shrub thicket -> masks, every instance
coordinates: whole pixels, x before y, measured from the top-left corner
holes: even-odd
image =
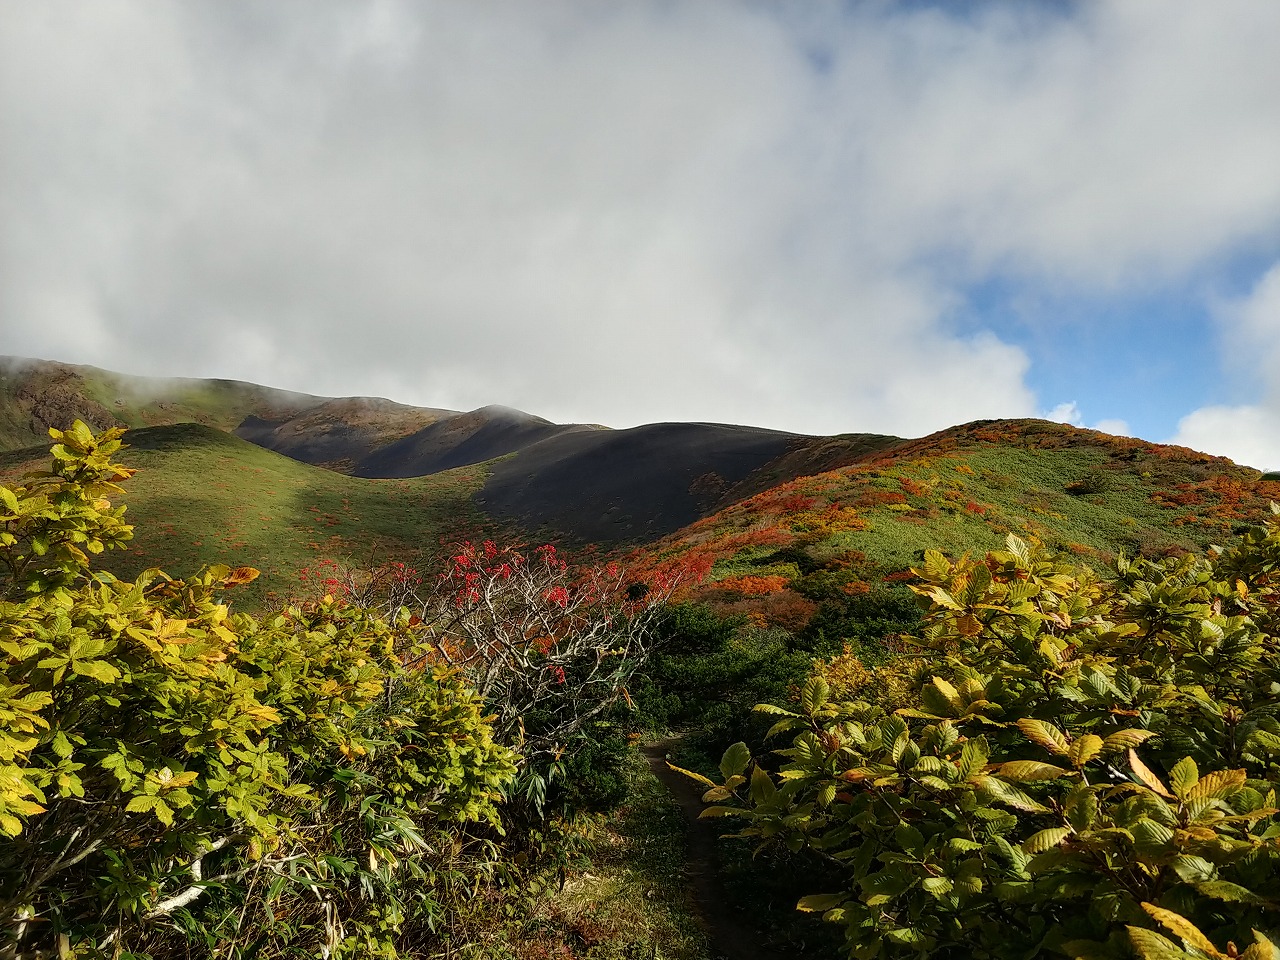
[[[744,819],[742,834],[768,846],[816,850],[844,871],[841,889],[804,897],[799,906],[845,925],[850,957],[1024,957],[1054,955],[1087,958],[1271,957],[1280,917],[1280,815],[1276,797],[1280,755],[1280,523],[1247,531],[1235,547],[1205,556],[1119,561],[1109,580],[1010,537],[1006,550],[952,562],[931,551],[917,574],[925,616],[914,653],[885,668],[830,663],[803,687],[798,708],[758,707],[779,718],[770,734],[791,733],[790,746],[754,763],[744,742],[724,753],[719,784],[706,780],[707,815]],[[824,673],[848,687],[865,682],[858,699],[833,700]]]
[[[329,567],[316,594],[259,617],[232,610],[224,593],[257,577],[254,569],[211,566],[183,581],[152,568],[130,583],[91,568],[92,556],[125,545],[133,533],[115,499],[131,471],[112,462],[123,431],[95,434],[81,423],[54,436],[52,469],[0,490],[0,907],[0,955],[11,957],[395,956],[475,927],[471,902],[488,877],[519,875],[502,829],[523,817],[523,838],[564,836],[547,807],[555,780],[616,768],[616,755],[571,753],[607,716],[624,680],[646,652],[649,619],[666,592],[636,587],[614,568],[577,575],[548,548],[533,561],[491,546],[461,551],[414,609],[349,594]],[[557,814],[617,798],[616,782],[574,784]],[[389,564],[403,595],[405,569]]]

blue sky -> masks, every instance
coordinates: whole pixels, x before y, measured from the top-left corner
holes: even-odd
[[[1280,122],[1280,5],[1270,0],[1117,0],[1086,3],[695,0],[434,2],[430,0],[179,0],[0,0],[0,352],[93,364],[137,374],[232,377],[328,395],[368,394],[462,410],[499,402],[557,420],[626,425],[664,420],[716,420],[816,433],[871,431],[918,435],[975,418],[1042,416],[1189,445],[1261,467],[1280,467]]]

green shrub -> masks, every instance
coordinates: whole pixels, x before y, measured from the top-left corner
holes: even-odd
[[[743,742],[725,752],[719,785],[705,778],[707,815],[744,819],[741,835],[794,850],[809,848],[843,866],[844,883],[836,890],[804,897],[798,905],[844,925],[850,957],[1229,957],[1270,958],[1280,917],[1280,812],[1275,801],[1280,759],[1280,524],[1249,531],[1233,549],[1207,556],[1119,561],[1110,580],[1009,537],[1006,550],[952,562],[930,551],[913,586],[926,610],[916,655],[927,667],[905,707],[856,700],[833,702],[820,675],[804,685],[798,710],[763,705],[757,709],[779,718],[770,734],[792,734],[777,772],[754,762]]]
[[[230,611],[223,592],[257,576],[257,570],[212,566],[184,582],[150,569],[130,583],[90,569],[90,556],[126,543],[132,532],[112,498],[130,471],[110,461],[121,446],[119,429],[96,436],[81,422],[66,432],[54,431],[53,468],[0,493],[0,773],[0,951],[12,956],[187,956],[192,951],[264,958],[299,950],[336,956],[393,956],[410,927],[440,922],[442,890],[455,866],[460,823],[497,820],[496,800],[514,773],[514,753],[494,741],[483,702],[452,668],[406,668],[426,657],[421,628],[406,617],[388,621],[328,599],[257,618]]]

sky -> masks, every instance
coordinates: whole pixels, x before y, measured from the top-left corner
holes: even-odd
[[[560,422],[718,421],[812,433],[873,432],[917,436],[972,419],[1038,416],[1218,453],[1260,468],[1280,468],[1280,2],[1272,0],[1100,0],[1096,2],[640,0],[0,0],[0,353],[84,363],[137,375],[235,378],[322,395],[368,395],[457,410],[502,403]]]

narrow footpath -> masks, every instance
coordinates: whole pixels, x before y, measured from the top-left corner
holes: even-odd
[[[670,792],[684,813],[687,837],[687,872],[697,909],[702,918],[714,951],[713,960],[794,960],[795,953],[782,953],[767,946],[765,934],[754,927],[748,916],[730,906],[718,881],[717,837],[723,832],[723,821],[699,820],[704,805],[701,800],[702,790],[696,782],[670,769],[666,762],[666,754],[678,741],[675,737],[643,746],[643,752],[654,775]]]

